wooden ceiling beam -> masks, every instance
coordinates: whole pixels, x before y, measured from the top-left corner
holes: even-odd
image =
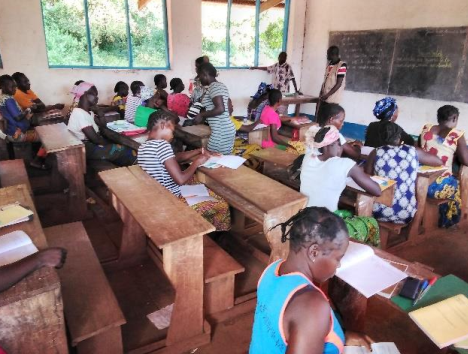
[[[261,2],[260,9],[260,13],[261,13],[267,10],[280,4],[284,0],[268,0],[262,3]]]
[[[140,10],[146,6],[151,0],[138,0],[138,9]]]

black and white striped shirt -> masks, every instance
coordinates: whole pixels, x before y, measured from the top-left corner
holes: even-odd
[[[165,166],[164,162],[171,158],[175,157],[172,147],[166,140],[148,140],[139,147],[138,152],[138,157],[137,157],[139,166],[152,177],[176,196],[180,196],[180,186],[173,180]]]
[[[234,143],[236,130],[229,116],[228,107],[229,92],[227,88],[223,83],[217,82],[212,82],[208,88],[202,102],[207,111],[214,109],[213,98],[218,96],[222,96],[225,110],[222,114],[214,117],[206,118],[211,129],[211,134],[207,146],[208,150],[220,153],[226,155],[232,154]]]

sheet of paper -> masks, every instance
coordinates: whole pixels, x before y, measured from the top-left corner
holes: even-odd
[[[267,127],[267,125],[260,123],[253,129],[254,131],[257,130],[262,129]]]
[[[344,349],[343,354],[369,354],[369,352],[365,347],[355,346],[345,346]]]
[[[463,341],[468,338],[468,298],[460,294],[429,306],[418,309],[409,313],[410,317],[431,340],[440,348],[444,348],[452,344]]]
[[[147,315],[147,317],[158,329],[159,330],[165,329],[165,328],[169,327],[174,304],[171,304],[159,310]]]
[[[191,197],[204,196],[208,197],[209,195],[208,189],[207,189],[205,185],[201,184],[197,184],[195,185],[182,185],[180,189],[182,197],[186,198]]]
[[[341,262],[342,266],[337,270],[336,275],[368,298],[408,277],[405,273],[394,267],[374,254],[369,256],[367,251],[362,248],[362,246],[368,247],[368,246],[350,242],[351,249],[349,247]],[[364,255],[361,252],[366,252]],[[360,251],[359,248],[363,249]]]
[[[344,256],[340,261],[341,265],[337,272],[342,271],[347,268],[352,266],[357,263],[358,263],[367,258],[374,256],[375,254],[371,247],[364,244],[359,243],[350,241],[347,249]]]
[[[455,343],[454,347],[455,346],[456,348],[467,349],[468,349],[468,339]]]
[[[218,165],[226,167],[233,169],[236,169],[240,167],[240,166],[247,160],[243,158],[238,156],[232,155],[226,155],[222,156],[214,156],[209,158],[202,166],[204,167],[211,168],[215,168],[219,167]]]
[[[19,230],[0,236],[0,266],[8,264],[13,263],[38,251],[37,247],[33,244],[31,238],[24,232]]]
[[[375,148],[368,146],[362,146],[361,149],[361,155],[365,155],[368,156],[374,149],[375,151]]]
[[[207,201],[215,201],[216,199],[212,197],[208,196],[194,196],[196,197],[191,197],[185,198],[187,202],[188,205],[191,206]]]
[[[401,354],[394,342],[381,342],[379,343],[375,343],[371,344],[372,353],[375,354]]]
[[[29,217],[34,213],[30,210],[25,208],[18,204],[11,204],[0,207],[0,227],[3,227],[17,223],[21,221],[27,221]]]

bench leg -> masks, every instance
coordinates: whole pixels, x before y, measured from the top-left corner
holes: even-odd
[[[411,241],[411,239],[418,237],[426,203],[427,195],[429,184],[429,179],[424,176],[418,176],[416,186],[416,197],[418,205],[418,209],[410,225],[408,236],[408,241]]]
[[[121,332],[121,328],[122,327],[118,326],[90,338],[81,342],[77,346],[77,350],[78,354],[101,353],[123,354],[123,348]]]
[[[433,204],[426,204],[424,212],[423,221],[424,232],[430,232],[438,228],[439,210],[439,205]]]
[[[379,233],[380,231],[380,247],[383,251],[384,250],[388,248],[388,244],[389,234],[390,234],[389,230],[381,227]]]
[[[357,216],[359,216],[372,217],[373,213],[373,206],[375,198],[375,197],[370,196],[359,193],[357,193],[356,207],[355,211]]]
[[[163,260],[164,270],[176,291],[175,301],[167,336],[166,341],[167,346],[195,337],[204,333],[203,294],[204,283],[203,270],[203,235],[202,235],[174,242],[163,247]]]
[[[206,314],[213,314],[225,310],[232,308],[234,305],[234,284],[235,276],[231,275],[226,277],[212,282],[205,285],[204,291],[205,311]]]
[[[85,174],[83,163],[83,150],[80,148],[74,148],[56,153],[57,159],[57,166],[58,170],[69,183],[69,194],[70,204],[73,209],[73,212],[75,221],[79,221],[85,218],[87,210],[85,185],[84,182],[84,172]]]

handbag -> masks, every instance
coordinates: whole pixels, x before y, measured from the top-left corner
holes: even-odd
[[[134,124],[139,127],[143,127],[146,128],[148,123],[149,117],[152,113],[156,112],[158,110],[143,106],[139,106],[136,111],[135,116]]]
[[[188,120],[193,120],[195,116],[197,116],[201,111],[205,109],[205,108],[202,103],[201,103],[206,93],[206,89],[205,91],[199,99],[191,104],[188,110],[187,115]]]

